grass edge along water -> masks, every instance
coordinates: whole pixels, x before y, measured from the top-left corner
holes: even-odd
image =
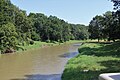
[[[65,65],[65,69],[62,76],[62,80],[98,80],[98,78],[99,74],[104,73],[111,73],[120,72],[120,64],[119,66],[120,62],[120,42],[108,43],[103,42],[99,43],[95,42],[96,43],[92,42],[88,43],[90,42],[86,43],[85,43],[78,49],[80,54],[77,56],[69,60],[66,66]]]

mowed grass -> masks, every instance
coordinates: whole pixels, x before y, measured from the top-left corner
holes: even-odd
[[[84,43],[79,49],[80,54],[74,58],[73,58],[69,60],[67,66],[66,64],[65,69],[62,76],[62,80],[98,80],[98,78],[99,74],[103,73],[107,73],[120,72],[120,42],[116,42],[114,43]]]

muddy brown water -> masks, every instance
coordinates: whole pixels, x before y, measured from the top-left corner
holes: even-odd
[[[0,58],[0,80],[61,80],[61,78],[60,78],[62,73],[64,69],[64,67],[71,56],[72,54],[72,57],[77,53],[78,49],[79,46],[75,46],[74,44],[65,44],[63,45],[55,46],[44,48],[37,49],[33,50],[25,51],[27,52],[22,52],[18,54],[9,54],[1,55]],[[64,55],[68,53],[71,53],[71,55],[65,56]]]

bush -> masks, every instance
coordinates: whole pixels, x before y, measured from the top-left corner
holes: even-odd
[[[30,44],[33,45],[34,43],[33,39],[32,41],[31,39]]]

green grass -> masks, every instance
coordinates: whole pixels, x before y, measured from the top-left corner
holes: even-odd
[[[83,42],[81,43],[90,42],[98,42],[96,40],[92,40],[89,39],[85,40],[72,40],[65,42],[69,44],[70,43],[76,43]]]
[[[32,45],[27,45],[27,44],[23,46],[19,46],[22,48],[18,50],[18,52],[21,51],[23,50],[21,49],[28,50],[39,48],[43,47],[52,46],[58,45],[58,43],[50,43],[38,41],[34,41],[34,44]]]
[[[21,48],[16,52],[20,52],[24,50],[29,50],[43,47],[54,46],[63,44],[65,43],[53,42],[55,43],[50,43],[38,41],[34,41],[34,44],[32,45],[27,45],[27,44],[23,46],[18,46]],[[65,42],[68,44],[73,43],[82,42],[79,40],[72,40]]]
[[[79,49],[80,54],[74,58],[70,59],[68,62],[68,63],[65,67],[65,69],[62,76],[62,80],[98,80],[98,78],[99,74],[104,73],[120,72],[120,42],[116,42],[116,43],[88,43],[83,44]]]
[[[86,42],[88,40],[71,40],[66,42],[67,43],[73,43],[82,42]]]

